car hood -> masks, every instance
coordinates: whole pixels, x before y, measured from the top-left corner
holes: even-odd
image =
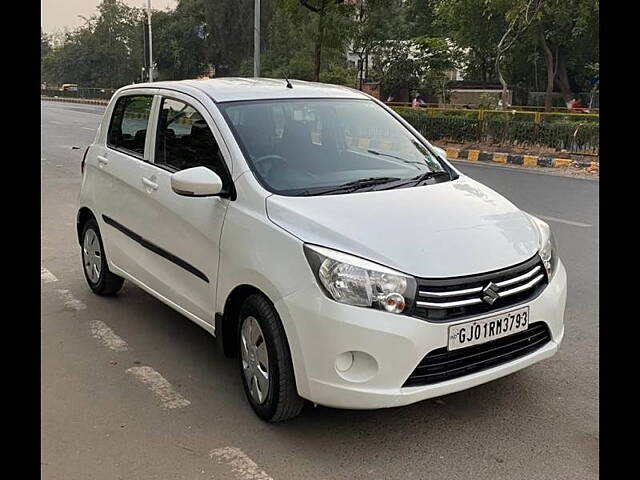
[[[267,213],[272,222],[304,241],[355,255],[418,277],[432,278],[461,276],[485,272],[507,267],[527,260],[537,252],[539,243],[537,230],[526,214],[493,190],[465,176],[461,176],[456,180],[417,187],[324,196],[292,197],[273,195],[266,199]]]

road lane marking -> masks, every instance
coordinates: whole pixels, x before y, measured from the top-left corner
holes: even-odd
[[[114,351],[120,352],[128,350],[128,343],[121,338],[105,323],[99,320],[90,320],[90,327],[92,336],[100,341],[106,347]]]
[[[41,267],[41,281],[45,283],[57,282],[58,280],[56,276],[52,274],[49,270],[44,267]]]
[[[77,311],[85,310],[87,308],[85,304],[76,298],[66,289],[58,289],[58,292],[62,299],[64,303],[67,307]]]
[[[90,320],[90,329],[93,337],[99,340],[106,347],[118,352],[128,350],[128,343],[121,338],[105,323],[99,320]],[[85,304],[76,298],[67,289],[58,289],[58,292],[66,306],[77,311],[84,310],[87,308]],[[58,278],[47,269],[41,266],[41,280],[45,283],[57,282]]]
[[[240,480],[274,480],[266,473],[239,448],[231,447],[224,447],[208,452],[212,459],[215,457],[218,463],[225,463],[229,465],[236,478]]]
[[[537,214],[533,214],[533,215],[542,219],[570,225],[585,228],[593,227],[591,226],[593,225],[589,224],[568,220],[547,216]]]
[[[172,385],[158,372],[151,367],[147,366],[137,366],[126,369],[126,372],[133,376],[144,384],[156,395],[160,398],[164,408],[169,409],[180,408],[188,406],[191,402],[183,397],[175,391]]]

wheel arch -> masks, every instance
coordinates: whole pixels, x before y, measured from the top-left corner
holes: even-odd
[[[94,219],[97,224],[97,219],[93,213],[88,207],[84,206],[79,209],[77,216],[77,225],[76,223],[77,231],[78,241],[81,246],[82,243],[82,231],[85,223],[90,219]]]
[[[254,294],[258,294],[264,296],[273,306],[273,302],[265,292],[255,286],[248,284],[243,284],[234,287],[226,298],[222,315],[216,314],[216,322],[215,331],[225,356],[230,357],[236,357],[238,350],[235,339],[238,326],[240,309],[244,301],[250,296]]]

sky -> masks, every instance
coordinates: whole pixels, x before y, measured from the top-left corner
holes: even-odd
[[[41,23],[43,30],[47,33],[53,33],[67,28],[71,29],[81,25],[85,22],[78,15],[88,17],[97,12],[97,7],[101,2],[101,0],[41,0]],[[173,8],[177,4],[176,0],[151,0],[152,9],[163,10],[168,7]],[[124,0],[128,5],[138,7],[146,6],[148,0]]]

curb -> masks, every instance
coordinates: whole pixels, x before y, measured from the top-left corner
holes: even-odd
[[[490,163],[508,164],[529,167],[536,167],[558,168],[570,166],[594,169],[599,169],[599,162],[579,160],[575,160],[564,158],[558,158],[547,155],[529,155],[493,152],[488,152],[471,149],[446,148],[447,158],[453,160],[457,159]]]
[[[96,105],[102,105],[106,106],[109,102],[108,100],[94,99],[84,99],[68,97],[55,97],[41,96],[41,100],[51,101],[55,101],[73,103],[89,104]]]

